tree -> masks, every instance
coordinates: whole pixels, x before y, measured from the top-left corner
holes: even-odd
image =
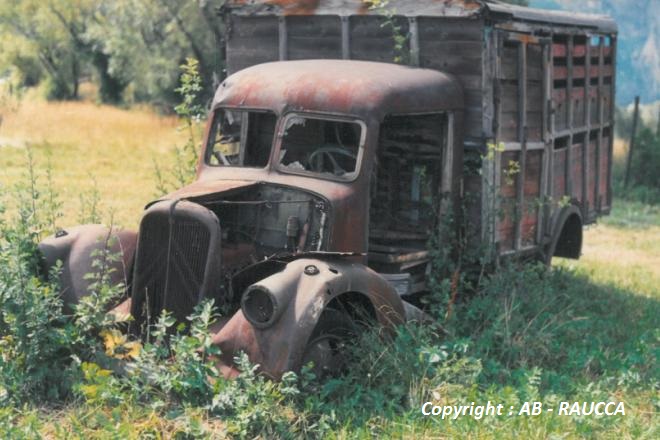
[[[24,53],[16,52],[14,57],[9,59],[18,70],[25,66],[20,60],[36,60],[39,64],[48,81],[48,96],[57,99],[67,99],[76,98],[78,94],[79,60],[79,55],[72,46],[66,32],[58,23],[46,3],[36,0],[24,0],[15,2],[0,2],[0,34],[3,38],[4,45],[15,44],[7,50],[22,48]]]
[[[3,52],[0,56],[0,70],[8,66],[22,71],[28,64],[25,60],[35,60],[50,84],[48,97],[58,99],[75,99],[78,95],[78,86],[81,76],[92,74],[99,87],[100,100],[116,104],[122,100],[128,86],[130,99],[160,101],[168,104],[178,99],[173,91],[178,81],[179,72],[177,67],[191,55],[199,61],[201,75],[210,95],[214,77],[219,70],[216,53],[218,40],[223,35],[215,11],[221,0],[19,0],[0,4],[0,31]],[[20,78],[35,77],[24,72]]]

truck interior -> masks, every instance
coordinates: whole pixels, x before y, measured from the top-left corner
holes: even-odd
[[[286,118],[279,155],[279,169],[285,172],[319,174],[326,177],[342,180],[351,180],[357,176],[359,151],[365,135],[362,125],[356,122],[351,122],[299,115],[291,115]]]

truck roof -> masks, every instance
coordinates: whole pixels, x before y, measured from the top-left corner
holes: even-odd
[[[553,25],[588,27],[604,33],[617,33],[616,23],[609,16],[601,15],[536,9],[508,4],[497,1],[475,0],[390,0],[386,7],[371,7],[369,2],[361,0],[228,0],[222,8],[236,15],[337,15],[341,16],[362,15],[383,15],[390,13],[400,16],[415,17],[472,17],[485,16],[494,20],[515,21]]]
[[[229,107],[270,110],[278,114],[294,111],[333,113],[354,116],[365,119],[376,118],[380,120],[389,114],[423,113],[462,109],[463,103],[463,92],[458,82],[452,76],[438,71],[385,63],[347,60],[305,60],[266,63],[247,68],[228,77],[217,89],[212,108]]]

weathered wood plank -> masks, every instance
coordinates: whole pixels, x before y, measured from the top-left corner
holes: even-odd
[[[565,174],[567,153],[567,148],[553,151],[553,196],[557,202],[559,200],[566,194],[566,178]]]
[[[480,42],[483,38],[483,21],[471,19],[462,19],[419,17],[418,21],[420,40],[422,41],[443,40],[448,41],[452,40],[459,41],[473,41]]]

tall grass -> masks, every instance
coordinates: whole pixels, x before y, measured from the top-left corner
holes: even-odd
[[[89,102],[47,102],[24,100],[15,105],[8,105],[0,109],[3,119],[0,134],[0,181],[8,185],[19,180],[26,146],[30,146],[34,153],[36,163],[45,168],[50,156],[54,187],[68,203],[61,222],[63,226],[75,224],[82,205],[79,195],[92,189],[96,180],[101,204],[115,208],[117,223],[129,227],[135,227],[140,217],[143,206],[155,197],[153,170],[154,156],[167,168],[171,159],[169,152],[172,145],[184,145],[188,135],[177,130],[179,118],[159,115],[148,109],[133,109],[129,111],[113,107],[96,105]]]
[[[102,310],[117,293],[100,272],[90,294],[71,318],[63,318],[55,287],[40,276],[34,246],[50,217],[34,169],[28,167],[25,183],[11,193],[20,196],[24,209],[3,224],[0,252],[1,334],[0,361],[4,407],[0,412],[0,437],[111,438],[212,438],[220,436],[243,438],[507,437],[513,434],[524,437],[656,438],[660,433],[658,418],[660,318],[660,292],[653,279],[627,281],[628,268],[614,269],[620,277],[601,282],[590,263],[574,265],[562,261],[552,272],[540,266],[506,266],[482,279],[471,299],[457,302],[451,317],[435,316],[443,327],[408,325],[401,327],[393,339],[386,338],[376,330],[364,333],[349,352],[350,368],[343,377],[319,381],[306,368],[300,375],[288,374],[279,383],[264,379],[243,355],[236,360],[243,371],[237,380],[223,380],[213,362],[216,353],[207,332],[216,315],[211,303],[202,303],[192,318],[192,331],[165,341],[174,320],[162,316],[152,341],[143,345],[126,337]],[[452,421],[422,416],[420,408],[427,401],[442,405],[483,404],[489,401],[519,408],[524,401],[538,401],[555,408],[560,401],[624,401],[626,416],[600,417],[562,416],[545,412],[538,416],[461,417]],[[623,240],[618,249],[656,255],[660,245],[657,238],[640,251]],[[586,249],[588,258],[607,263],[609,256]],[[45,401],[65,403],[65,407],[42,406]],[[611,235],[621,230],[612,226],[600,226]]]

